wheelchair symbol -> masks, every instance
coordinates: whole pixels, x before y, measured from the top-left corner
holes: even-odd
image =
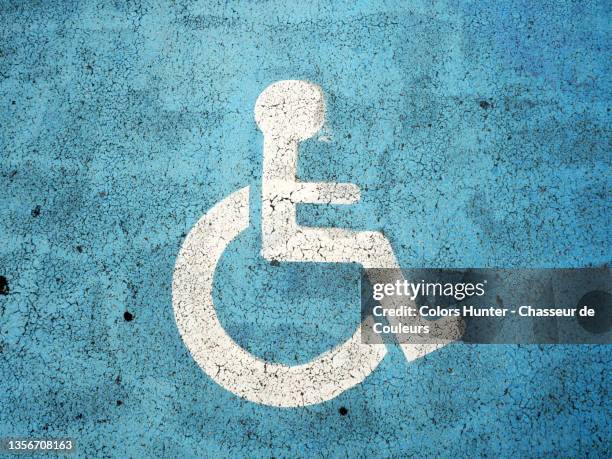
[[[229,391],[252,402],[281,407],[297,407],[320,403],[331,399],[363,381],[385,357],[387,350],[385,344],[364,344],[361,339],[361,327],[345,342],[305,363],[293,366],[268,362],[256,357],[238,345],[224,330],[217,316],[212,296],[214,275],[217,263],[230,242],[249,226],[249,189],[248,185],[226,197],[201,217],[185,238],[176,261],[173,277],[173,308],[180,335],[195,361],[210,378]],[[296,218],[297,203],[342,204],[357,203],[360,198],[359,188],[353,184],[300,182],[296,179],[298,144],[316,134],[323,125],[325,113],[323,92],[319,86],[305,81],[287,80],[274,83],[264,90],[257,99],[254,113],[257,124],[264,136],[262,188],[262,257],[281,262],[359,263],[365,268],[399,268],[389,240],[380,232],[298,226]],[[407,361],[415,360],[447,343],[437,344],[400,344]],[[361,325],[372,327],[373,319],[369,316]]]

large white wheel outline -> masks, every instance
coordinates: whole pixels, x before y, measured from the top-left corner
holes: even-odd
[[[388,352],[385,345],[361,343],[361,326],[347,341],[304,364],[292,366],[267,362],[256,357],[241,347],[226,333],[217,316],[212,296],[214,275],[218,263],[226,247],[249,226],[249,187],[244,187],[225,198],[204,214],[189,232],[179,252],[173,275],[173,305],[175,318],[181,337],[196,362],[207,375],[224,388],[249,401],[279,407],[299,407],[327,401],[363,381],[378,365]],[[371,326],[373,318],[369,317],[361,325]]]

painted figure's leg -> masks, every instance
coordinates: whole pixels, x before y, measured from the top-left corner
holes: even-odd
[[[273,255],[280,260],[298,262],[310,261],[315,262],[357,263],[363,266],[372,284],[394,282],[402,274],[389,241],[381,232],[355,231],[333,228],[296,227],[296,231],[287,238],[285,245],[276,247]],[[461,319],[452,317],[430,321],[418,316],[409,318],[402,318],[401,323],[405,325],[428,325],[431,330],[431,343],[423,342],[423,337],[415,343],[410,343],[410,337],[403,336],[409,342],[401,342],[400,345],[406,357],[410,361],[423,356],[461,337],[463,323]],[[396,309],[402,306],[416,307],[415,302],[403,297],[385,297],[381,302],[385,309]],[[394,316],[386,318],[391,325],[398,325],[400,321]],[[381,271],[380,268],[386,268],[390,271]],[[391,274],[391,279],[385,278]]]

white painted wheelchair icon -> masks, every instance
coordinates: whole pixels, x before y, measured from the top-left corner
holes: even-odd
[[[345,342],[304,364],[292,366],[267,362],[256,357],[238,345],[224,330],[217,316],[212,296],[214,273],[218,262],[229,243],[249,226],[249,187],[245,187],[228,196],[203,215],[190,231],[181,248],[175,265],[173,279],[173,308],[180,335],[195,360],[205,373],[224,388],[249,401],[280,407],[296,407],[319,403],[329,400],[363,381],[377,366],[387,353],[385,344],[363,344],[360,328]],[[319,86],[305,81],[287,80],[272,84],[259,95],[255,108],[255,119],[264,136],[264,154],[262,184],[262,254],[265,259],[281,262],[359,263],[365,268],[399,268],[390,243],[381,232],[305,227],[296,224],[296,207],[297,203],[347,204],[358,202],[360,198],[359,188],[352,184],[300,182],[296,179],[298,144],[316,134],[323,125],[325,113],[323,92]],[[445,344],[401,344],[408,362],[421,357]]]

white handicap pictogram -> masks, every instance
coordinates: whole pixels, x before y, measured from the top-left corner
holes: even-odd
[[[361,339],[361,327],[345,342],[306,363],[293,366],[268,362],[256,357],[238,345],[224,330],[217,316],[212,296],[214,275],[218,261],[231,241],[249,226],[249,186],[230,194],[202,216],[186,236],[176,261],[173,278],[173,303],[175,318],[181,337],[195,360],[205,373],[224,388],[249,401],[280,407],[296,407],[319,403],[329,400],[363,381],[385,357],[387,350],[385,344],[364,344]],[[256,102],[255,119],[264,136],[264,154],[262,184],[262,254],[265,259],[281,262],[359,263],[365,268],[399,268],[389,240],[380,232],[298,226],[295,207],[300,203],[343,204],[357,203],[361,197],[358,187],[352,184],[299,182],[296,177],[299,143],[315,135],[323,125],[325,112],[323,92],[319,86],[305,81],[287,80],[273,83],[261,93]],[[400,344],[406,359],[412,361],[437,349],[447,343],[430,344]],[[362,325],[373,326],[373,319],[369,316]],[[369,278],[373,283],[385,280]]]

